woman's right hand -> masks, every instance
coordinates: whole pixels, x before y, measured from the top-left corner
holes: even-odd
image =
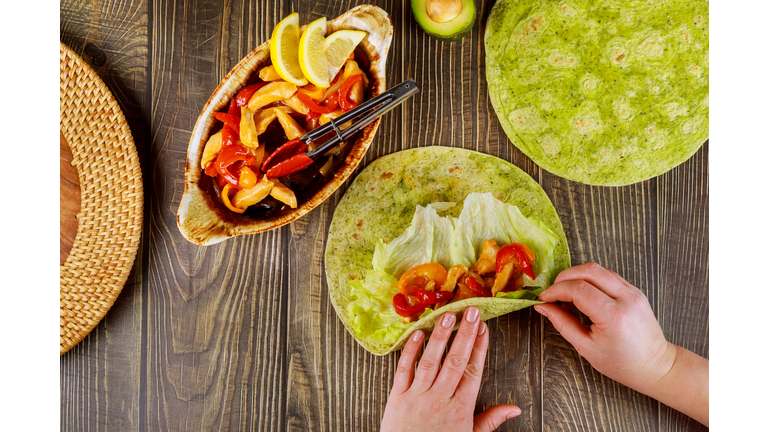
[[[667,341],[644,294],[617,274],[593,262],[568,269],[559,274],[554,284],[539,295],[539,299],[546,302],[561,302],[574,305],[592,321],[592,325],[585,327],[578,318],[567,311],[563,306],[555,304],[535,305],[534,309],[548,318],[556,328],[595,369],[607,376],[640,392],[650,396],[696,419],[704,424],[708,424],[708,361]]]
[[[546,302],[560,301],[573,304],[594,323],[587,329],[578,318],[557,304],[537,305],[533,307],[540,313],[548,317],[554,326],[593,367],[605,375],[632,388],[655,382],[668,372],[674,360],[674,348],[667,342],[644,294],[617,274],[593,262],[568,269],[560,273],[552,286],[541,293],[539,299]]]

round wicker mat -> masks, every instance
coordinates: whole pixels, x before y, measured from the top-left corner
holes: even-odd
[[[81,206],[78,215],[79,225],[72,249],[64,264],[60,268],[60,354],[65,353],[84,338],[98,323],[110,308],[123,287],[132,267],[140,240],[143,217],[143,190],[139,160],[131,133],[122,111],[104,83],[85,62],[62,43],[60,49],[60,129],[70,146],[73,154],[72,164],[78,169],[81,192]]]

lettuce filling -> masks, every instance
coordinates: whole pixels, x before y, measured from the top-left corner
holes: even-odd
[[[376,246],[372,262],[372,270],[368,272],[364,280],[348,281],[352,301],[345,307],[357,337],[365,337],[382,344],[394,344],[412,323],[403,323],[392,304],[392,299],[398,292],[397,286],[399,277],[410,268],[426,263],[437,263],[448,269],[458,264],[471,267],[479,258],[484,240],[494,239],[500,246],[515,242],[524,243],[536,254],[536,260],[532,264],[536,280],[524,276],[524,286],[533,289],[498,293],[496,298],[535,300],[540,292],[551,285],[554,268],[553,254],[557,241],[556,235],[540,221],[525,217],[516,206],[502,202],[489,193],[471,193],[465,199],[463,208],[458,218],[437,214],[455,205],[454,203],[433,203],[425,207],[417,206],[412,222],[403,234],[386,244],[381,238]],[[431,314],[432,309],[427,309],[421,317]]]

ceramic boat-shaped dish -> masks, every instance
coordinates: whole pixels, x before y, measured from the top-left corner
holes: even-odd
[[[177,222],[181,232],[189,241],[201,245],[210,245],[238,235],[259,233],[283,226],[301,217],[319,205],[335,191],[351,174],[363,158],[375,135],[380,119],[371,124],[356,136],[343,163],[335,172],[332,178],[317,192],[297,208],[270,218],[258,219],[239,215],[222,208],[214,200],[200,185],[201,175],[200,163],[203,151],[215,121],[214,113],[227,106],[234,95],[248,80],[251,75],[270,62],[269,39],[252,51],[229,72],[208,100],[196,122],[188,148],[185,172],[185,188],[177,214]],[[386,90],[385,66],[393,32],[392,23],[387,13],[379,7],[368,5],[361,5],[350,10],[336,18],[327,22],[327,34],[344,29],[364,30],[369,34],[360,45],[367,55],[370,62],[369,70],[371,97],[375,97]]]

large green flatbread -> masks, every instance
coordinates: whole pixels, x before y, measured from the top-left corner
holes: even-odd
[[[472,304],[481,309],[483,320],[488,319],[539,303],[534,300],[494,298],[476,298],[450,303],[413,323],[394,343],[385,343],[355,334],[347,307],[354,299],[348,282],[363,280],[370,269],[376,245],[380,240],[388,243],[402,234],[410,226],[416,207],[438,202],[454,202],[459,204],[446,213],[455,217],[460,214],[464,200],[471,193],[491,193],[497,200],[517,206],[523,216],[546,226],[554,237],[552,280],[561,271],[570,266],[570,257],[564,232],[557,213],[543,189],[526,173],[504,160],[477,152],[461,149],[435,146],[403,151],[377,159],[362,171],[351,185],[336,208],[330,228],[325,257],[325,267],[331,299],[339,318],[361,345],[374,354],[383,355],[400,348],[415,329],[430,331],[441,314],[447,311],[459,313]]]
[[[488,19],[485,37],[487,77],[491,99],[500,121],[511,142],[541,167],[559,176],[593,185],[626,185],[662,174],[688,159],[708,138],[709,105],[708,98],[708,0],[600,0],[596,1],[498,0]]]

